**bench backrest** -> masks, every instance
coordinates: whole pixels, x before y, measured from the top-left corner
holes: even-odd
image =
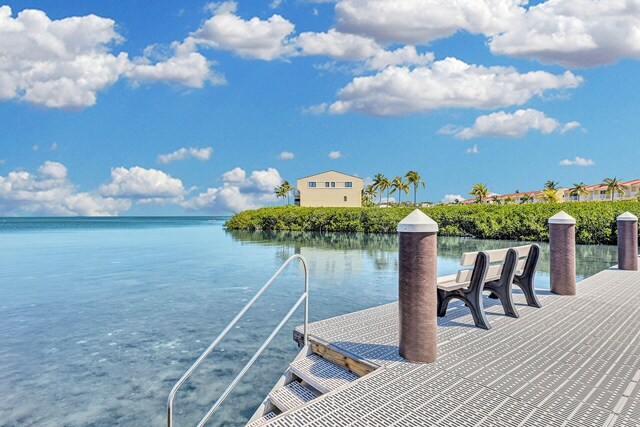
[[[489,259],[489,263],[493,263],[504,262],[508,251],[511,248],[504,248],[502,249],[491,250],[487,251],[482,251],[487,255]],[[479,252],[466,252],[468,253],[463,253],[460,264],[462,266],[473,266],[475,262],[477,256]],[[517,252],[519,259],[526,258],[529,254],[532,245],[525,245],[512,248]],[[523,266],[525,260],[521,260],[523,261]]]

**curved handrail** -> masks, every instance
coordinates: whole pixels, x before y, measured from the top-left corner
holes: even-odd
[[[278,270],[271,278],[243,308],[216,338],[210,345],[174,385],[169,395],[167,405],[167,427],[173,427],[173,401],[178,390],[200,365],[204,360],[258,299],[271,285],[275,280],[294,259],[298,259],[303,266],[305,278],[305,288],[304,292],[291,309],[269,336],[258,350],[247,363],[198,424],[198,427],[203,426],[210,418],[223,402],[281,329],[304,301],[305,305],[304,314],[304,345],[308,345],[308,267],[305,259],[302,255],[296,254],[286,260]]]

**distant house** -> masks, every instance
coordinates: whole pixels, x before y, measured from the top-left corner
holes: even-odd
[[[570,195],[570,188],[559,188],[558,191],[562,201],[568,202],[573,201],[588,201],[611,200],[611,194],[607,195],[607,185],[601,184],[589,185],[585,188],[589,194],[587,195]],[[640,179],[636,179],[630,181],[622,182],[621,185],[625,194],[614,193],[614,200],[630,200],[636,198],[640,193]],[[541,190],[536,191],[497,195],[497,200],[502,201],[509,199],[517,203],[521,202],[523,197],[527,197],[529,201],[535,203],[544,202]],[[483,198],[483,202],[488,203],[494,203],[493,195]],[[461,201],[461,203],[476,203],[475,197]]]
[[[314,207],[360,207],[363,188],[363,179],[358,177],[331,170],[301,178],[297,180],[297,191],[295,195],[295,204],[299,206]]]

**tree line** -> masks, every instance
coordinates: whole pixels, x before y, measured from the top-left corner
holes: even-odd
[[[417,205],[417,195],[418,187],[421,186],[426,190],[426,185],[418,171],[410,170],[403,176],[396,176],[392,179],[385,177],[382,173],[377,173],[373,178],[372,184],[366,186],[363,191],[363,206],[372,206],[377,195],[378,199],[378,204],[382,205],[382,197],[386,192],[386,203],[389,204],[390,195],[398,193],[398,204],[401,204],[402,192],[407,196],[412,185],[413,187],[413,206]]]

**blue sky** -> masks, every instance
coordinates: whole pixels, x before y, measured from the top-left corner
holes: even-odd
[[[392,177],[417,169],[428,184],[418,199],[438,202],[467,194],[474,182],[486,183],[495,194],[537,189],[549,178],[567,186],[575,182],[596,183],[611,175],[626,180],[640,178],[638,159],[640,59],[640,10],[630,1],[552,0],[527,4],[516,0],[412,1],[398,6],[382,0],[341,0],[335,1],[285,0],[208,3],[193,1],[174,3],[134,2],[127,7],[113,1],[19,1],[3,3],[0,14],[0,215],[130,215],[223,214],[276,202],[271,189],[280,182],[331,169],[368,178],[379,172]]]

